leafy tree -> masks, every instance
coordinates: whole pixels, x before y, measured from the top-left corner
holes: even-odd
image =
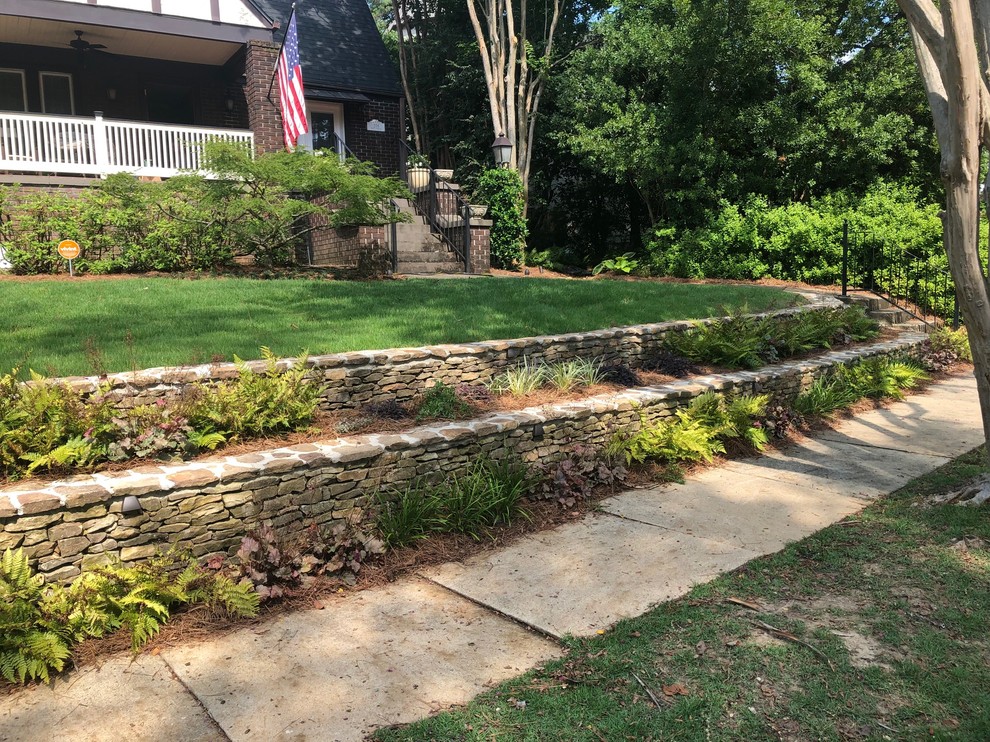
[[[933,153],[930,129],[922,114],[923,101],[910,81],[907,30],[894,5],[887,0],[812,3],[801,0],[647,0],[635,3],[623,2],[595,26],[591,44],[576,53],[559,83],[558,137],[563,145],[640,200],[644,225],[667,223],[686,228],[701,225],[722,199],[738,203],[752,193],[765,197],[774,205],[794,200],[805,201],[838,187],[862,190],[881,176],[929,184]]]

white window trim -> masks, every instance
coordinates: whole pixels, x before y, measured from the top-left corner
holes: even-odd
[[[63,77],[68,79],[69,85],[70,111],[69,115],[75,115],[74,98],[74,92],[73,75],[70,73],[51,71],[39,71],[39,90],[41,103],[42,113],[47,113],[45,102],[45,95],[44,82],[45,76],[56,77]]]
[[[0,68],[0,72],[5,73],[15,73],[20,75],[22,86],[22,103],[23,107],[20,112],[28,112],[28,107],[25,72],[23,69],[5,68]]]
[[[346,144],[345,133],[343,104],[318,101],[306,100],[307,114],[307,120],[309,131],[299,137],[297,145],[312,151],[312,132],[313,128],[312,113],[332,113],[334,117],[334,127],[335,133],[340,141]]]

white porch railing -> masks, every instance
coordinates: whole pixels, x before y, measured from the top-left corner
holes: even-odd
[[[90,175],[103,176],[114,173],[127,172],[141,176],[171,177],[182,171],[199,171],[202,145],[212,140],[242,143],[254,151],[254,133],[244,130],[184,126],[105,119],[99,113],[90,118],[0,112],[0,171]]]

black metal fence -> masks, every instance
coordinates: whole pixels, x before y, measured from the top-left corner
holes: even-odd
[[[843,225],[842,242],[842,295],[847,295],[849,291],[866,291],[884,299],[893,306],[907,312],[931,327],[938,327],[950,323],[957,328],[960,320],[954,283],[941,255],[918,256],[896,245],[852,231],[847,220]]]

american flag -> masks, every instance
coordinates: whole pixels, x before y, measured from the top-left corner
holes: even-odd
[[[307,120],[299,55],[297,30],[295,12],[292,12],[282,49],[279,57],[277,70],[280,89],[280,109],[286,148],[291,151],[296,144],[299,136],[309,130]]]

